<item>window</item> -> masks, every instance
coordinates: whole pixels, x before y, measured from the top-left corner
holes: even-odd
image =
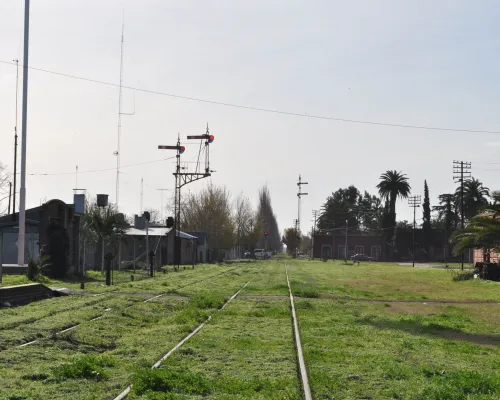
[[[371,246],[371,257],[373,257],[377,262],[380,258],[381,254],[381,246]]]
[[[355,246],[355,254],[364,254],[364,246]]]

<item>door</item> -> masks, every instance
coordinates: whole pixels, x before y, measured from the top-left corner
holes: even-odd
[[[332,247],[329,245],[323,245],[322,247],[321,258],[324,259],[331,259],[332,257]]]

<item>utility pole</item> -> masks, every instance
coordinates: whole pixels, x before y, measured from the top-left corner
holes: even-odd
[[[303,184],[304,185],[306,185],[309,183],[307,182],[302,182],[301,177],[299,174],[299,180],[297,184],[298,188],[298,194],[297,192],[298,202],[298,208],[297,227],[297,228],[299,232],[301,227],[300,224],[301,204],[301,197],[309,194],[307,193],[303,193],[301,188]]]
[[[11,209],[11,205],[12,189],[12,182],[9,182],[9,193],[8,210],[8,214],[10,214]]]
[[[140,199],[140,213],[142,216],[143,210],[143,178],[141,178],[141,182]]]
[[[416,221],[416,208],[420,207],[421,201],[421,196],[419,195],[413,195],[415,196],[410,196],[408,199],[410,207],[413,207],[414,212],[413,225],[413,259],[412,266],[415,267],[415,241]]]
[[[298,258],[298,252],[299,238],[298,223],[298,219],[294,219],[293,222],[294,227],[295,231],[296,238],[295,238],[297,242],[295,243],[296,247],[294,252],[295,254],[295,258]]]
[[[453,161],[453,169],[454,175],[453,177],[455,182],[460,182],[460,188],[461,210],[461,228],[463,229],[465,225],[464,194],[464,180],[471,177],[471,163],[462,161]],[[464,265],[464,253],[462,250],[461,257],[461,268],[463,271]]]
[[[15,133],[14,140],[15,138],[14,147],[14,166],[13,189],[13,194],[14,192],[13,198],[12,217],[13,221],[15,219],[16,201],[17,177],[17,156],[18,136],[17,132],[18,118],[18,94],[19,72],[19,60],[13,60],[16,64],[16,90],[15,113],[15,130],[14,128]]]
[[[19,221],[18,252],[18,266],[24,266],[25,250],[25,221],[26,199],[26,161],[27,139],[27,116],[28,94],[28,81],[29,59],[29,22],[30,0],[25,0],[24,40],[23,65],[23,94],[22,117],[22,132],[21,155],[21,177],[20,198]]]
[[[314,237],[316,232],[317,216],[317,210],[313,210],[312,215],[313,213],[314,222],[313,220],[312,238],[311,244],[312,246],[311,255],[311,259],[314,259]]]
[[[346,218],[346,226],[345,243],[345,260],[347,263],[348,251],[348,221]]]

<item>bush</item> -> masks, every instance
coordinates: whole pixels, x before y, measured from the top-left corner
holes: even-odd
[[[57,380],[78,379],[90,379],[98,381],[101,381],[109,379],[109,374],[102,367],[111,367],[116,365],[115,361],[112,357],[104,355],[97,355],[89,354],[75,359],[71,364],[65,364],[55,368],[54,373]]]
[[[27,276],[29,280],[34,281],[41,279],[45,274],[47,270],[51,265],[50,260],[50,256],[40,256],[38,260],[36,260],[30,256],[28,260],[28,265]]]
[[[484,263],[480,262],[475,264],[475,273],[477,273],[481,279],[496,281],[500,281],[500,268],[499,264],[489,263]]]
[[[462,281],[474,279],[475,272],[473,271],[451,271],[453,281]]]
[[[133,387],[136,394],[141,395],[147,394],[149,398],[156,393],[163,393],[165,397],[159,397],[169,399],[165,394],[174,392],[183,394],[207,396],[211,391],[211,386],[209,381],[200,374],[195,373],[191,373],[187,371],[177,372],[164,368],[157,369],[143,369],[138,372]]]
[[[224,296],[202,295],[195,295],[191,300],[192,305],[199,309],[205,309],[218,308],[222,307],[225,302]]]

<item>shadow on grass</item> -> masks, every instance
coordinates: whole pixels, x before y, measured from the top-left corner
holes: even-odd
[[[437,323],[425,323],[421,320],[394,320],[370,316],[366,316],[358,320],[359,323],[372,326],[379,329],[389,329],[403,331],[412,334],[443,338],[444,339],[465,341],[473,344],[492,347],[500,346],[500,335],[476,334],[467,333],[459,329],[447,327]]]

